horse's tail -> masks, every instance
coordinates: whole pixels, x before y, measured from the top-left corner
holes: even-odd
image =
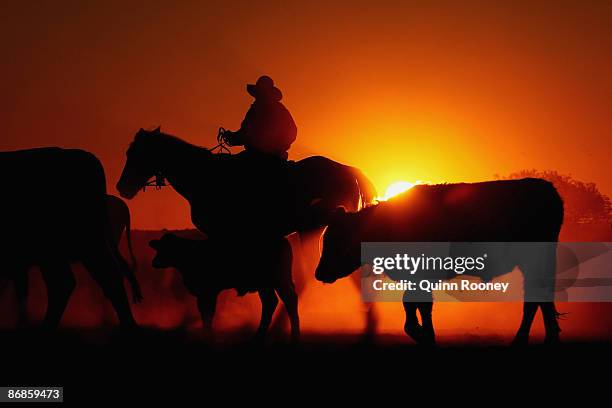
[[[376,189],[370,180],[364,175],[362,171],[356,168],[352,168],[354,176],[358,185],[360,193],[361,204],[361,208],[363,208],[373,204],[377,196],[377,192]]]

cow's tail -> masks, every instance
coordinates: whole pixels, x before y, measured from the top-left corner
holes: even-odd
[[[373,204],[377,196],[377,192],[376,189],[370,180],[364,175],[362,171],[356,168],[353,168],[353,173],[359,188],[360,193],[361,205],[360,207],[363,208]]]
[[[143,298],[140,285],[137,278],[135,273],[137,269],[138,265],[137,260],[134,254],[132,243],[131,234],[131,215],[129,209],[126,204],[125,209],[125,231],[128,250],[130,257],[130,264],[131,262],[129,273],[127,277],[131,287],[132,295],[134,302],[138,303],[142,302]]]

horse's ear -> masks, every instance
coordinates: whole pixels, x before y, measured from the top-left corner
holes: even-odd
[[[346,214],[346,210],[344,206],[338,206],[334,211],[334,215],[337,216],[342,216]]]
[[[161,126],[159,126],[153,130],[153,132],[159,134],[161,131]]]
[[[328,206],[321,198],[315,198],[310,202],[311,216],[313,216],[317,224],[322,226],[330,223],[346,214],[346,210],[343,206],[333,207]]]

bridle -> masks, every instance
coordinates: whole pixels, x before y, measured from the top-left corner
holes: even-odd
[[[157,171],[152,179],[149,180],[143,185],[142,190],[143,192],[146,191],[146,187],[152,186],[153,188],[154,186],[156,190],[161,190],[163,186],[164,187],[167,186],[165,177],[162,175],[161,171]]]
[[[228,147],[229,145],[225,138],[225,131],[227,130],[222,127],[221,126],[218,130],[217,138],[218,144],[208,150],[214,154],[218,154],[225,153],[231,155],[231,151]],[[153,177],[146,182],[142,188],[142,192],[146,191],[146,187],[155,187],[156,190],[161,190],[162,188],[167,186],[166,179],[161,171],[156,171]],[[217,153],[214,151],[218,149]]]

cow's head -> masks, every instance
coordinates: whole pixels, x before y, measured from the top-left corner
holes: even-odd
[[[122,197],[129,199],[135,197],[139,190],[146,186],[148,181],[160,170],[157,167],[159,153],[153,147],[153,141],[160,138],[155,136],[162,135],[159,127],[152,131],[148,131],[141,128],[136,134],[126,153],[126,161],[120,178],[116,187]]]
[[[348,276],[356,270],[360,265],[360,239],[357,233],[356,219],[356,215],[347,213],[342,206],[330,213],[327,220],[327,226],[323,235],[323,241],[322,254],[318,265],[316,269],[315,276],[317,280],[327,283],[332,283],[338,279]]]
[[[180,250],[181,240],[174,234],[170,233],[166,233],[159,239],[154,239],[149,242],[149,246],[155,250],[156,254],[152,261],[152,266],[155,268],[167,268],[176,266],[178,258],[180,257]]]

